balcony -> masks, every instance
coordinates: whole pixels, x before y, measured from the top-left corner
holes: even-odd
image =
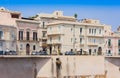
[[[43,40],[47,40],[47,36],[43,36],[42,39]]]
[[[55,40],[55,41],[50,42],[49,40],[47,43],[47,44],[51,44],[54,45],[58,44],[62,44],[62,42],[60,41]]]
[[[88,37],[92,37],[103,38],[105,36],[101,35],[93,34],[88,34]]]
[[[33,37],[29,37],[27,40],[27,37],[23,37],[23,39],[21,38],[22,39],[18,39],[18,41],[31,41],[33,42],[36,41],[34,42],[39,41],[39,38],[34,38],[33,40]]]
[[[83,41],[82,43],[79,43],[79,46],[84,46],[84,45]]]
[[[86,45],[91,46],[98,46],[98,43],[89,43]]]
[[[47,34],[48,36],[52,36],[61,35],[65,34],[61,31],[50,31],[52,32],[48,31]]]

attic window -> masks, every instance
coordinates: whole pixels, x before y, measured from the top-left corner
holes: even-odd
[[[14,18],[19,18],[19,15],[17,14],[11,14],[11,17]]]

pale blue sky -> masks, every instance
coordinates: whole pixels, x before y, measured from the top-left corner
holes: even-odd
[[[78,19],[88,18],[95,19],[99,19],[102,23],[107,24],[112,26],[112,30],[115,31],[120,24],[120,1],[118,0],[114,1],[116,0],[84,0],[86,1],[82,0],[69,0],[69,2],[66,0],[0,0],[0,6],[2,6],[11,10],[19,11],[22,12],[22,16],[27,17],[32,16],[38,13],[51,13],[56,10],[62,10],[64,13],[64,15],[73,16],[75,12],[76,13],[78,14]]]

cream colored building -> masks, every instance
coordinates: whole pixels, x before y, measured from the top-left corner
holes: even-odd
[[[47,48],[47,24],[54,22],[63,21],[69,21],[73,22],[77,20],[72,16],[64,16],[62,11],[56,11],[51,14],[43,13],[41,13],[36,15],[35,20],[38,20],[40,23],[40,36],[39,34],[40,40],[41,40],[40,45],[43,50]]]
[[[0,9],[0,51],[2,51],[13,50],[18,52],[18,54],[31,54],[31,52],[36,51],[40,51],[40,41],[39,34],[40,24],[39,22],[34,20],[35,19],[25,18],[21,17],[21,13],[20,12],[12,11],[6,9],[2,7]]]
[[[104,40],[105,42],[104,35],[105,31],[103,31],[111,26],[108,26],[100,23],[99,20],[85,19],[81,20],[83,21],[77,22],[73,22],[65,21],[55,22],[48,24],[47,30],[48,40],[47,39],[48,48],[49,52],[54,52],[58,53],[58,52],[60,48],[60,52],[63,53],[67,51],[71,51],[69,50],[72,49],[76,51],[80,51],[82,55],[83,54],[86,53],[91,55],[93,54],[97,54],[98,50],[98,48],[102,49],[102,52],[104,52]]]
[[[0,9],[0,51],[5,51],[9,50],[10,52],[10,50],[14,51],[12,50],[16,51],[16,40],[17,36],[16,31],[17,33],[17,27],[15,21],[17,19],[21,16],[19,12],[16,12],[10,11],[2,7]]]

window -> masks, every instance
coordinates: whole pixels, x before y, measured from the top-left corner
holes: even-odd
[[[80,28],[80,35],[82,32],[82,28]]]
[[[101,29],[99,29],[99,34],[101,34]]]
[[[108,54],[111,54],[111,50],[108,50]]]
[[[94,49],[95,54],[96,53],[96,49]]]
[[[91,33],[91,29],[89,29],[89,35]]]
[[[0,31],[0,39],[4,38],[3,37],[3,31]]]
[[[92,49],[89,49],[89,55],[93,54],[92,53]]]
[[[27,30],[26,35],[26,40],[30,40],[30,34]]]
[[[119,48],[119,53],[118,53],[120,56],[120,50]]]
[[[94,34],[96,34],[96,29],[94,29]]]
[[[92,29],[92,35],[94,33],[94,29]]]
[[[59,39],[59,43],[61,41],[61,37],[59,35],[58,41]]]
[[[108,46],[111,46],[111,39],[108,39]]]
[[[0,42],[0,47],[4,46],[3,45],[3,42]]]
[[[71,31],[73,31],[73,28],[71,28]]]
[[[52,27],[50,27],[50,30],[52,30]]]
[[[43,37],[47,36],[46,35],[46,32],[43,32],[42,38]]]
[[[80,45],[82,42],[82,38],[80,38]]]
[[[44,24],[42,25],[44,29],[45,27],[45,22],[41,22]]]
[[[20,50],[22,50],[23,46],[24,45],[20,44]]]
[[[19,40],[23,40],[23,31],[19,31]]]
[[[37,32],[33,32],[33,40],[37,40]]]
[[[33,49],[34,50],[36,50],[36,46],[34,44]]]
[[[50,42],[52,42],[52,37],[50,37]]]
[[[94,43],[96,43],[96,39],[94,39]]]
[[[120,40],[118,40],[118,46],[120,46]]]

